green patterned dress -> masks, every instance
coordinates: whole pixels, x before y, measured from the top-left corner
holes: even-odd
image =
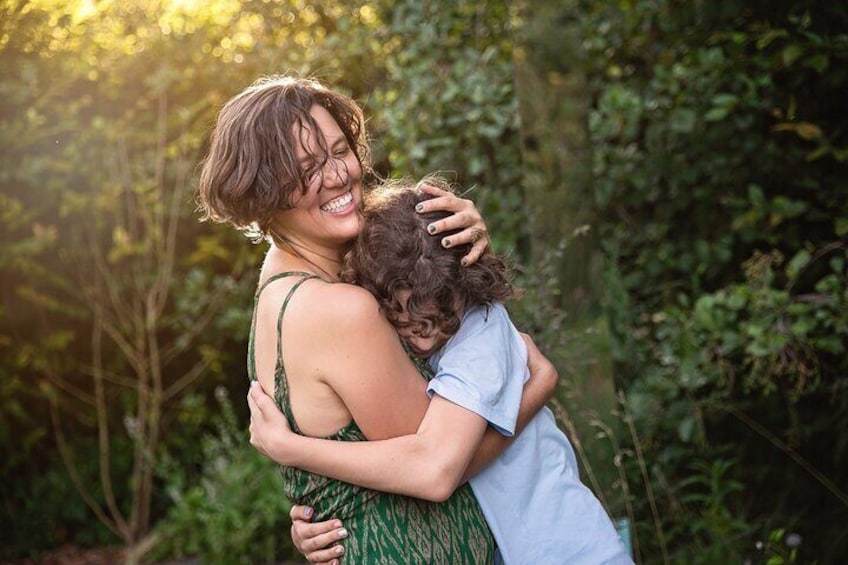
[[[344,562],[349,565],[394,564],[485,564],[493,562],[494,543],[476,500],[467,485],[461,486],[445,503],[433,503],[405,496],[384,493],[360,487],[295,468],[281,466],[286,496],[294,503],[312,506],[315,511],[314,522],[335,518],[342,520],[350,536],[344,541],[345,549]],[[268,279],[257,292],[248,350],[248,371],[251,379],[255,378],[255,345],[256,310],[260,294],[271,282],[287,276],[302,277],[291,288],[280,311],[277,322],[278,347],[275,372],[275,399],[295,433],[301,433],[292,414],[285,371],[282,360],[281,328],[284,312],[293,294],[302,283],[317,276],[300,272],[284,272]],[[367,441],[354,421],[341,430],[325,438],[340,441]]]

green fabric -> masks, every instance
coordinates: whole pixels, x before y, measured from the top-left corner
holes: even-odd
[[[484,564],[493,562],[494,543],[476,500],[467,484],[460,487],[448,501],[438,504],[409,497],[370,490],[291,467],[281,466],[285,493],[293,503],[307,505],[315,509],[314,522],[335,518],[342,520],[350,536],[344,541],[345,549],[344,563],[351,564]],[[257,292],[248,348],[249,362],[248,371],[251,379],[255,378],[255,351],[254,342],[259,295],[271,282],[287,276],[302,277],[290,289],[279,314],[277,326],[278,347],[275,372],[275,400],[295,432],[301,433],[292,415],[286,376],[282,360],[281,325],[289,300],[300,285],[317,276],[300,272],[284,272],[270,278]],[[325,439],[341,441],[367,441],[354,421]],[[426,377],[419,363],[419,371]]]

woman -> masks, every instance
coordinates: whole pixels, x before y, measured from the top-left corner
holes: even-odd
[[[207,219],[229,223],[256,238],[272,242],[260,273],[249,348],[249,372],[273,396],[294,430],[305,435],[348,441],[383,439],[415,432],[427,409],[426,384],[368,291],[337,281],[343,255],[360,231],[363,181],[371,175],[362,112],[353,101],[310,80],[278,77],[260,80],[228,102],[220,112],[198,185],[198,199]],[[292,468],[283,468],[286,493],[295,503],[313,506],[315,519],[341,518],[348,527],[345,549],[350,563],[484,563],[492,560],[492,541],[474,498],[467,489],[461,489],[442,505],[364,489]],[[432,231],[465,228],[443,245],[476,242],[466,260],[475,261],[487,244],[474,236],[486,230],[477,213],[465,202],[445,194],[431,202],[430,208],[458,212],[440,222]],[[532,415],[540,409],[553,389],[548,378],[529,383],[525,413]],[[493,433],[477,454],[481,466],[498,455],[508,444]]]

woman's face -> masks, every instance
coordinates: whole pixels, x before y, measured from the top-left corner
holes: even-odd
[[[276,226],[289,238],[307,245],[317,246],[329,251],[340,251],[359,234],[362,224],[360,210],[362,198],[362,167],[338,124],[325,108],[315,105],[310,112],[320,131],[315,132],[308,128],[295,126],[294,139],[300,141],[297,145],[297,157],[308,184],[306,192],[295,199],[293,208],[277,213]],[[325,163],[316,134],[321,136],[328,151]]]

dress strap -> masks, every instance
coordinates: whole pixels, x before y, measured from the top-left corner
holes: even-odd
[[[248,376],[249,380],[256,380],[255,345],[255,340],[257,317],[260,293],[273,282],[282,278],[293,276],[303,277],[294,284],[287,294],[279,315],[277,335],[278,345],[278,352],[277,367],[282,363],[281,346],[281,332],[280,332],[282,317],[286,307],[293,293],[304,281],[321,277],[311,273],[300,271],[285,271],[269,277],[258,289],[255,294],[253,313],[249,335],[248,348]]]
[[[312,279],[320,279],[319,276],[306,273],[306,276],[292,285],[285,299],[278,315],[277,326],[277,345],[278,343],[277,353],[278,357],[277,361],[280,367],[283,362],[282,351],[282,325],[284,313],[295,291],[306,281]]]
[[[311,273],[303,271],[283,271],[285,272],[278,273],[268,278],[257,290],[254,295],[257,300],[260,294],[268,285],[277,280],[290,276],[299,276],[312,278],[316,278],[318,276]]]

